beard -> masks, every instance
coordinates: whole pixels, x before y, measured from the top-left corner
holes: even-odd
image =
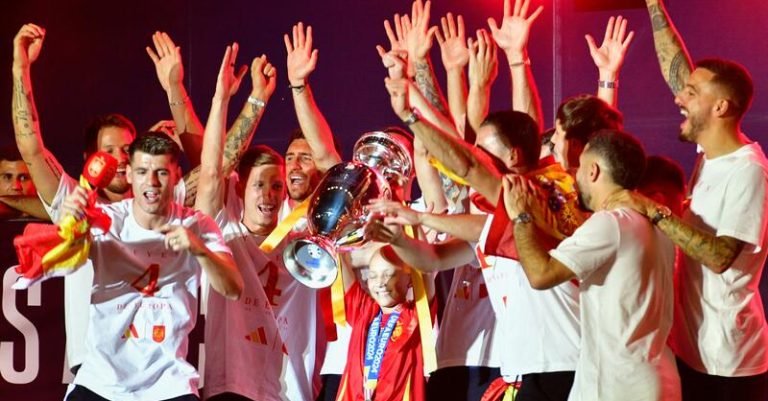
[[[704,129],[705,125],[701,118],[694,116],[689,115],[688,120],[688,125],[687,129],[681,129],[678,138],[681,142],[696,143],[698,136],[698,134]]]

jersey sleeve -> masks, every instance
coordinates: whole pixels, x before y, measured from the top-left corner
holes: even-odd
[[[597,212],[575,231],[572,236],[562,241],[556,249],[551,250],[549,254],[568,268],[582,281],[610,260],[614,258],[617,251],[618,241],[618,221],[608,212]]]
[[[748,244],[747,249],[755,253],[760,251],[765,234],[766,226],[765,222],[768,203],[766,196],[766,182],[768,178],[766,172],[760,164],[749,164],[740,171],[734,173],[734,178],[727,184],[721,218],[718,224],[716,235],[733,237]]]

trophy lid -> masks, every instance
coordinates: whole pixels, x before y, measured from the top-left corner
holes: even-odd
[[[413,162],[413,143],[407,139],[407,133],[375,131],[363,134],[354,145],[353,160],[358,161],[377,171],[391,183],[397,183],[401,185],[411,179],[414,175]]]

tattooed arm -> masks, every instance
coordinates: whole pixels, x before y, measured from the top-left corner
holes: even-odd
[[[726,271],[731,265],[744,247],[745,243],[737,239],[726,236],[716,236],[698,229],[684,222],[678,217],[672,215],[658,222],[658,227],[686,254],[701,263],[715,273],[720,274]]]
[[[679,33],[673,24],[662,1],[663,0],[646,0],[646,4],[650,15],[653,31],[654,43],[661,70],[665,80],[674,94],[682,90],[689,76],[693,69],[693,63],[682,39]]]
[[[316,103],[308,81],[309,75],[315,70],[318,57],[318,50],[312,47],[313,42],[312,27],[308,26],[305,31],[303,23],[299,23],[293,26],[292,39],[286,34],[284,38],[287,54],[287,72],[299,125],[311,150],[313,158],[318,168],[322,172],[341,162],[341,158],[334,146],[334,135],[328,123]]]
[[[57,160],[45,147],[42,139],[39,120],[32,92],[31,71],[31,66],[40,54],[46,30],[34,24],[26,24],[20,30],[14,39],[14,55],[12,71],[13,79],[12,118],[16,143],[24,161],[27,165],[31,176],[37,190],[45,202],[50,204],[53,200],[58,188],[63,171]]]
[[[248,100],[244,105],[240,113],[227,133],[223,149],[223,156],[220,175],[226,178],[236,167],[243,154],[247,149],[263,114],[265,107],[276,87],[276,70],[268,61],[265,55],[253,59],[251,66],[251,76],[253,87]],[[186,187],[185,205],[191,207],[195,204],[199,182],[200,168],[198,167],[189,172],[184,178]]]
[[[429,56],[429,52],[432,46],[437,27],[429,27],[431,2],[427,1],[423,5],[421,0],[417,0],[412,5],[412,11],[410,19],[406,16],[401,20],[405,43],[408,54],[408,62],[413,64],[415,74],[414,79],[417,87],[430,104],[442,114],[451,119],[445,99],[440,91]]]

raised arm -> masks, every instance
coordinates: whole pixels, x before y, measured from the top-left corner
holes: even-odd
[[[20,153],[29,170],[32,179],[38,192],[44,201],[50,205],[57,191],[63,170],[55,157],[45,148],[41,134],[39,119],[32,91],[31,72],[31,65],[37,60],[42,47],[45,35],[45,29],[34,24],[24,24],[13,40],[14,48],[12,71],[13,80],[12,111],[12,118],[16,143]]]
[[[170,108],[171,114],[176,125],[175,132],[181,142],[182,147],[190,162],[192,167],[199,165],[203,131],[203,126],[196,114],[183,82],[184,74],[180,47],[176,46],[168,34],[164,32],[155,32],[152,37],[154,48],[146,47],[146,52],[154,63],[159,83],[166,93]]]
[[[664,5],[662,0],[646,0],[647,9],[648,9],[652,25],[655,48],[661,70],[665,80],[674,94],[682,90],[689,76],[693,69],[693,63],[684,43],[682,38],[672,22]]]
[[[467,97],[468,93],[466,76],[464,71],[469,62],[469,51],[466,45],[464,20],[460,14],[455,20],[453,14],[449,12],[446,16],[441,18],[442,31],[436,31],[436,36],[440,47],[442,62],[447,74],[447,97],[449,110],[455,122],[463,121],[467,111]],[[458,129],[458,130],[463,137],[463,129]]]
[[[308,79],[311,73],[315,70],[318,58],[318,50],[313,48],[313,40],[312,27],[308,25],[305,32],[303,22],[293,26],[292,39],[286,34],[284,38],[287,54],[287,71],[298,122],[310,148],[317,167],[322,173],[342,161],[334,146],[334,136],[328,123],[316,104]]]
[[[251,66],[252,90],[240,113],[227,133],[224,147],[222,165],[222,173],[225,178],[234,170],[243,154],[247,149],[268,103],[276,88],[276,70],[268,61],[265,55],[253,59]],[[200,170],[198,167],[187,174],[184,178],[186,186],[186,194],[185,205],[194,206]]]
[[[610,17],[606,29],[605,35],[601,46],[598,48],[594,39],[590,34],[585,35],[585,36],[591,56],[599,72],[597,97],[614,107],[618,107],[618,95],[619,73],[625,57],[626,52],[634,36],[634,30],[626,34],[627,20],[620,16],[618,18]]]
[[[467,103],[467,120],[471,127],[476,133],[488,114],[490,105],[491,88],[498,75],[498,67],[497,48],[495,43],[488,33],[481,29],[477,31],[477,42],[470,38],[468,42],[470,55],[469,68],[469,74],[470,86]]]
[[[543,5],[539,7],[528,16],[528,10],[531,0],[515,0],[513,8],[510,0],[504,0],[504,14],[500,28],[492,17],[487,20],[495,41],[505,52],[511,76],[512,91],[512,110],[523,112],[531,116],[539,125],[541,130],[543,126],[543,116],[541,102],[531,69],[531,64],[527,50],[527,46],[531,27],[533,23],[543,10]]]
[[[224,183],[227,177],[223,171],[223,157],[222,159],[227,110],[231,96],[235,94],[248,67],[243,66],[235,76],[234,67],[236,58],[239,48],[238,43],[232,45],[227,47],[220,68],[217,79],[216,88],[205,130],[203,141],[203,149],[201,155],[200,173],[195,204],[195,209],[212,217],[216,216],[223,204],[224,190]]]
[[[500,179],[501,175],[494,165],[491,157],[476,147],[472,147],[456,136],[448,134],[426,120],[416,118],[416,121],[411,123],[409,127],[415,135],[423,141],[424,145],[431,154],[451,171],[464,179],[483,196],[489,199],[497,199],[501,189]],[[413,120],[413,113],[408,100],[409,85],[406,79],[396,79],[386,78],[385,84],[389,93],[393,110],[404,122]]]

